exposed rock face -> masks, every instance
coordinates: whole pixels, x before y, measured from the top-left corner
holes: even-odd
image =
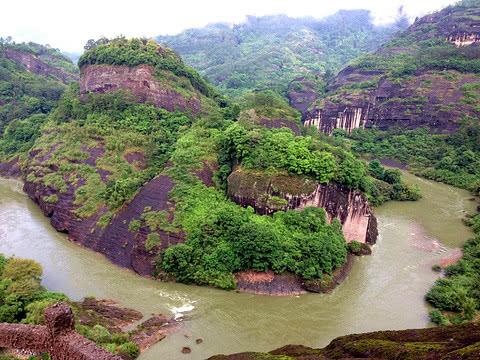
[[[286,274],[276,274],[271,271],[265,272],[246,271],[235,274],[235,278],[237,283],[237,289],[243,292],[265,295],[275,295],[282,296],[289,295],[289,296],[302,294],[306,293],[303,283],[300,278],[292,274],[284,273]]]
[[[5,48],[4,51],[5,57],[25,67],[28,71],[38,75],[45,76],[51,76],[64,83],[67,83],[78,80],[78,76],[67,72],[63,70],[50,65],[37,58],[36,56],[28,52],[24,52],[9,48]]]
[[[299,345],[288,345],[267,354],[253,353],[243,353],[226,356],[222,355],[212,357],[208,360],[245,360],[285,358],[299,360],[367,359],[372,360],[409,359],[423,360],[446,359],[466,359],[472,360],[479,359],[480,325],[473,323],[425,329],[394,331],[383,331],[353,335],[349,335],[335,339],[324,349],[314,349]]]
[[[168,200],[168,193],[173,187],[173,183],[167,176],[161,176],[153,179],[145,185],[141,189],[134,199],[121,210],[105,228],[98,227],[97,223],[101,216],[105,214],[106,209],[102,209],[96,214],[88,218],[80,218],[74,213],[78,206],[74,205],[74,200],[76,187],[69,185],[67,193],[58,193],[42,184],[26,181],[24,186],[24,190],[32,200],[38,204],[46,216],[50,217],[52,226],[58,231],[67,233],[70,239],[82,245],[105,255],[109,260],[118,265],[131,269],[140,274],[149,276],[153,274],[155,253],[145,249],[145,243],[149,230],[143,227],[136,232],[129,231],[129,224],[131,220],[139,219],[147,206],[154,211],[169,209],[171,205]],[[183,241],[183,235],[159,231],[162,246],[166,247]],[[59,200],[53,204],[45,201],[45,197],[52,194],[57,194]]]
[[[417,68],[411,76],[393,77],[387,71],[382,69],[381,61],[388,61],[390,56],[403,55],[407,58],[412,56],[422,58],[422,52],[415,48],[415,44],[427,41],[442,43],[448,49],[450,43],[459,48],[466,48],[462,54],[467,58],[478,58],[478,44],[480,40],[480,9],[476,7],[465,9],[461,7],[452,7],[419,19],[394,41],[385,45],[374,54],[382,59],[375,70],[368,65],[351,65],[342,70],[328,85],[329,95],[313,104],[304,116],[304,125],[317,127],[321,132],[331,134],[334,129],[342,129],[349,133],[354,129],[374,127],[384,130],[396,127],[411,129],[422,127],[428,127],[438,133],[450,133],[456,130],[465,114],[476,118],[479,114],[474,101],[468,97],[467,91],[474,91],[469,95],[478,96],[476,89],[468,90],[469,84],[480,84],[480,76],[474,73],[460,72],[426,66]],[[439,57],[450,55],[439,52]],[[428,44],[418,47],[427,46],[424,50],[428,52]]]
[[[262,173],[252,172],[238,168],[228,177],[228,193],[231,199],[242,206],[252,206],[258,214],[271,214],[277,210],[300,209],[310,206],[324,208],[329,219],[338,218],[342,224],[344,235],[347,241],[355,240],[360,242],[374,244],[378,235],[376,219],[364,195],[357,191],[349,189],[339,184],[319,184],[309,179],[297,176],[285,175],[268,176]]]
[[[122,65],[88,65],[81,68],[80,83],[80,91],[81,95],[85,95],[89,93],[103,93],[121,90],[129,91],[141,102],[148,102],[165,109],[169,111],[189,111],[195,114],[201,111],[201,107],[200,100],[194,97],[186,98],[179,93],[165,86],[154,76],[155,70],[153,66],[149,65],[141,65],[133,67]]]
[[[21,171],[20,167],[18,163],[18,158],[15,158],[11,160],[3,163],[0,163],[0,176],[9,177],[20,177],[21,175]]]
[[[333,99],[326,98],[320,106],[306,114],[305,126],[314,126],[323,132],[329,134],[335,129],[342,129],[350,133],[353,129],[375,127],[384,130],[398,126],[410,129],[427,126],[438,132],[452,132],[456,130],[462,117],[466,115],[476,115],[476,110],[469,104],[461,101],[464,97],[463,87],[468,84],[478,83],[480,78],[472,74],[462,74],[454,72],[452,75],[453,79],[435,72],[427,71],[402,82],[401,84],[395,83],[385,78],[379,80],[377,88],[359,93],[343,93],[340,103]],[[346,68],[340,73],[332,87],[338,87],[356,81],[364,75],[362,71],[354,68]]]
[[[262,126],[270,129],[273,128],[288,128],[293,131],[294,135],[300,135],[301,131],[299,125],[291,120],[283,119],[273,119],[261,118],[258,120],[258,124],[262,125]]]
[[[287,95],[290,105],[302,113],[302,118],[305,116],[309,108],[315,101],[320,95],[320,93],[318,89],[320,85],[318,83],[323,80],[319,79],[311,79],[303,77],[300,77],[295,79],[290,83],[288,88]]]

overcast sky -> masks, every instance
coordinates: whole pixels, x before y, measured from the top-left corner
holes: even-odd
[[[12,36],[16,42],[32,41],[57,47],[65,51],[76,52],[81,51],[88,38],[111,37],[119,35],[152,37],[161,34],[174,34],[188,28],[200,27],[213,22],[239,23],[243,21],[246,15],[258,15],[284,14],[294,17],[309,16],[320,18],[333,13],[340,9],[357,9],[362,8],[371,10],[377,23],[387,23],[392,21],[402,4],[407,15],[412,18],[434,11],[456,2],[456,0],[285,0],[131,0],[78,0],[74,1],[62,0],[1,0],[0,37]]]

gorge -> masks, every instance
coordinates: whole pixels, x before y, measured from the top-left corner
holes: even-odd
[[[0,253],[31,258],[40,262],[45,267],[44,284],[50,289],[64,292],[73,299],[80,299],[88,294],[103,298],[119,299],[122,305],[131,307],[147,315],[154,313],[172,313],[179,318],[183,313],[184,321],[180,329],[141,355],[140,359],[176,358],[180,356],[192,359],[204,359],[219,353],[230,353],[246,351],[268,351],[289,343],[299,343],[314,347],[324,347],[335,337],[355,332],[363,332],[384,329],[399,329],[424,327],[429,325],[428,308],[422,298],[437,276],[431,269],[432,265],[457,254],[457,249],[471,234],[461,221],[464,213],[473,211],[475,206],[467,192],[407,175],[407,181],[419,184],[425,196],[417,202],[389,203],[375,210],[379,223],[379,239],[372,256],[356,259],[353,270],[345,281],[332,294],[281,298],[240,294],[211,289],[172,283],[164,283],[143,278],[113,265],[103,257],[68,241],[64,235],[55,231],[39,209],[22,191],[22,184],[15,180],[1,180],[0,214],[4,220],[0,232]],[[184,356],[179,352],[183,346],[191,346],[192,353]],[[197,337],[205,339],[201,345],[193,344]],[[316,320],[312,321],[312,313],[316,314]]]

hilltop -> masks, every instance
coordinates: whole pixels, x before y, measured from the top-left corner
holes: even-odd
[[[345,64],[363,53],[374,50],[398,31],[406,28],[408,21],[400,16],[396,23],[388,26],[374,26],[369,11],[363,10],[340,11],[323,19],[305,18],[292,18],[285,16],[269,16],[259,17],[249,16],[245,22],[237,25],[213,24],[203,28],[187,30],[177,35],[156,37],[159,42],[170,47],[180,54],[188,64],[196,69],[226,93],[237,96],[247,90],[274,90],[281,93],[286,93],[289,83],[296,78],[307,75],[320,76],[334,74]],[[321,91],[321,82],[318,90]]]
[[[480,10],[476,1],[469,1],[460,3],[419,19],[405,31],[388,42],[375,52],[362,56],[343,69],[328,83],[326,96],[320,97],[304,115],[307,125],[314,125],[323,132],[330,133],[335,129],[344,129],[349,133],[356,128],[375,128],[386,130],[396,127],[411,129],[428,126],[435,133],[451,133],[458,129],[463,118],[479,116],[477,104],[480,86],[480,51],[477,43],[480,39],[479,22]]]
[[[22,120],[38,113],[36,120],[39,124],[42,120],[42,114],[46,114],[52,110],[66,88],[65,84],[78,79],[78,71],[69,59],[62,55],[59,50],[33,43],[15,43],[8,39],[0,38],[0,133],[2,133],[5,126],[13,120],[17,119],[17,126],[23,126]]]

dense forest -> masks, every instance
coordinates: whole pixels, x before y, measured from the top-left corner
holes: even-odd
[[[246,22],[237,25],[213,24],[204,28],[187,30],[178,35],[156,37],[159,42],[177,51],[187,63],[195,68],[225,92],[231,95],[238,95],[247,90],[274,90],[281,93],[285,93],[290,82],[296,78],[310,74],[332,76],[345,64],[363,53],[373,50],[386,41],[395,33],[406,28],[409,22],[400,13],[397,23],[386,26],[374,26],[369,11],[361,10],[339,12],[323,19],[305,18],[296,19],[285,16],[248,17]]]

